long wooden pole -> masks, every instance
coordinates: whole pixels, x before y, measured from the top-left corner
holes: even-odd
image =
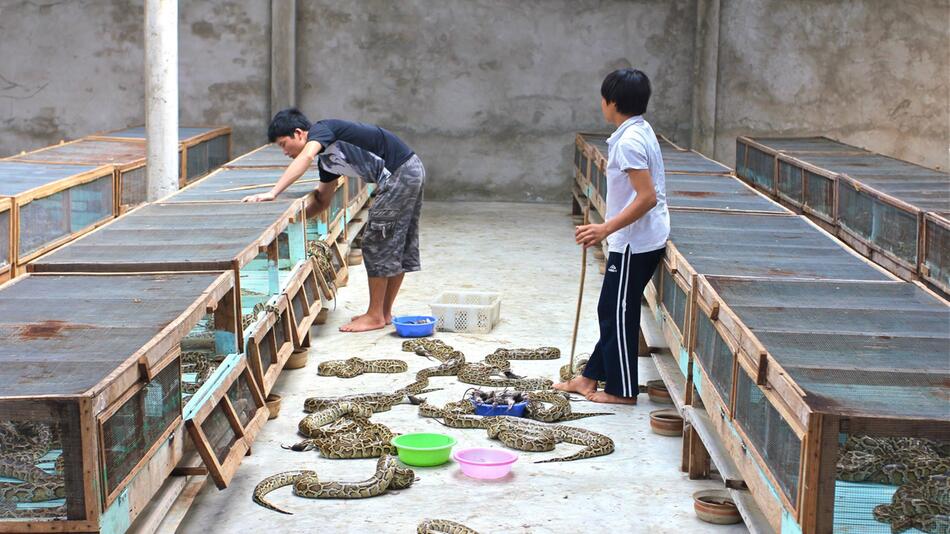
[[[569,365],[570,372],[573,373],[576,344],[583,297],[587,263],[587,247],[582,245],[581,271],[578,298],[572,338]],[[584,214],[583,225],[589,224],[590,199],[588,199]]]

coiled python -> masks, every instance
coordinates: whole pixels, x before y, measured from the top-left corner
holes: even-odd
[[[583,449],[572,455],[534,462],[541,463],[570,461],[612,454],[615,448],[613,440],[605,435],[584,429],[564,425],[539,423],[521,418],[506,416],[483,417],[468,415],[460,415],[450,411],[443,419],[444,425],[456,428],[480,428],[486,430],[490,438],[499,440],[507,447],[519,450],[533,452],[547,452],[553,450],[558,443],[564,442],[583,446]]]
[[[61,454],[55,462],[55,473],[51,474],[35,465],[55,447],[62,447],[58,425],[35,421],[5,421],[0,424],[0,476],[18,480],[18,482],[0,482],[0,502],[15,503],[41,502],[65,497],[64,466],[64,459]],[[12,517],[30,513],[23,510],[18,510],[11,504],[0,510],[1,515]],[[50,510],[42,510],[36,514],[50,514]]]
[[[390,410],[392,406],[400,403],[407,398],[414,404],[421,402],[414,396],[424,393],[439,390],[437,389],[426,389],[428,385],[428,378],[422,378],[392,393],[385,393],[381,392],[364,394],[356,394],[332,397],[311,397],[304,400],[304,411],[310,413],[329,408],[342,402],[356,403],[369,405],[376,413]]]
[[[892,533],[900,533],[914,527],[929,534],[944,534],[950,531],[950,477],[943,475],[934,475],[929,477],[904,484],[894,493],[890,504],[877,505],[873,510],[873,515],[877,521],[890,524]]]
[[[917,438],[904,438],[861,436],[851,436],[841,447],[837,464],[837,478],[847,481],[856,482],[867,481],[895,485],[926,479],[933,475],[950,475],[950,444]]]
[[[321,240],[311,241],[308,240],[306,250],[308,256],[314,259],[317,268],[321,276],[326,283],[331,293],[328,297],[329,300],[333,300],[337,291],[336,282],[336,273],[332,264],[332,255],[331,246],[327,243]]]
[[[333,376],[341,378],[352,378],[367,373],[398,373],[408,371],[408,366],[405,361],[392,359],[364,360],[358,357],[354,357],[344,360],[331,360],[322,362],[318,365],[317,374],[320,376]]]
[[[457,522],[441,519],[426,519],[417,526],[417,534],[479,534],[474,530]]]
[[[392,453],[394,449],[390,443],[395,434],[385,425],[370,422],[369,418],[374,412],[369,405],[357,403],[343,402],[309,415],[302,419],[298,425],[299,432],[307,438],[289,448],[296,451],[304,451],[316,449],[326,458],[337,459],[368,458],[378,457]]]
[[[383,455],[377,462],[374,475],[364,481],[354,482],[320,481],[315,471],[305,470],[279,473],[266,478],[257,484],[253,492],[253,501],[263,507],[282,513],[292,515],[292,513],[275,506],[264,499],[267,494],[281,487],[292,485],[294,494],[301,497],[314,498],[354,499],[375,497],[391,489],[406,489],[415,481],[415,475],[412,469],[401,467],[397,464],[396,458],[390,455]]]
[[[570,400],[564,393],[548,390],[543,391],[534,391],[525,393],[528,399],[525,411],[526,418],[547,423],[569,421],[590,417],[614,414],[607,412],[573,413],[570,404]],[[443,407],[439,408],[424,401],[419,405],[419,412],[422,417],[443,418],[450,413],[457,415],[475,415],[475,409],[473,403],[467,399],[448,403]],[[544,404],[552,404],[552,408],[546,408]]]
[[[482,362],[465,364],[458,370],[458,381],[470,384],[493,387],[513,387],[525,390],[540,390],[552,388],[553,382],[548,379],[531,379],[518,376],[511,372],[510,360],[547,360],[558,359],[561,355],[559,349],[552,347],[541,347],[537,349],[499,349],[485,357]]]

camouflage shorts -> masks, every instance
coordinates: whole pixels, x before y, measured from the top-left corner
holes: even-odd
[[[425,178],[425,170],[419,157],[414,155],[391,174],[377,189],[369,213],[368,222],[362,240],[362,250],[368,276],[373,277],[390,277],[403,273],[421,270],[419,247],[419,222],[421,211]]]

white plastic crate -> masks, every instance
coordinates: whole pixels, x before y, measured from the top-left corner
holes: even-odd
[[[501,295],[499,293],[485,292],[447,291],[440,294],[434,303],[430,304],[431,311],[437,322],[436,327],[439,331],[489,333],[500,318]]]

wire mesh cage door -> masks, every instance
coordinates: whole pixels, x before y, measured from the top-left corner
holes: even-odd
[[[918,260],[918,232],[921,225],[921,214],[919,209],[866,189],[858,182],[849,178],[843,177],[838,179],[838,204],[837,211],[839,224],[844,233],[841,237],[857,248],[864,248],[879,252],[909,271],[916,272]]]
[[[175,357],[148,381],[130,389],[110,407],[99,416],[101,479],[104,497],[104,509],[111,504],[172,432],[179,428],[182,410],[181,355],[176,349]]]
[[[926,281],[941,291],[946,295],[950,294],[950,220],[943,214],[929,213],[924,216],[921,257],[920,276]]]
[[[263,318],[255,323],[254,330],[249,333],[246,341],[248,364],[256,381],[265,396],[269,394],[280,372],[293,350],[293,346],[289,327],[291,323],[289,319],[290,310],[285,295],[279,295],[269,302],[269,309],[264,314]]]
[[[309,330],[322,306],[316,275],[312,262],[302,262],[298,266],[285,292],[290,304],[290,311],[293,327],[292,331],[294,347],[298,349],[309,347]]]
[[[84,455],[84,439],[89,440],[93,436],[83,436],[80,400],[0,400],[0,531],[6,521],[78,521],[90,519],[87,507],[96,507],[97,495],[95,481],[86,479],[86,469],[94,474],[95,455]]]
[[[950,420],[916,420],[877,418],[853,418],[821,413],[812,426],[816,437],[808,441],[814,452],[808,455],[811,492],[805,493],[800,521],[804,532],[858,532],[870,534],[887,534],[899,532],[936,534],[950,532]]]
[[[205,384],[199,394],[200,401],[188,406],[184,417],[187,429],[197,451],[219,490],[227,487],[240,463],[267,417],[264,399],[247,365],[246,359],[240,354],[232,354],[222,364],[214,381]]]
[[[12,269],[14,261],[13,241],[13,207],[12,200],[8,198],[0,198],[0,282],[5,280]]]

